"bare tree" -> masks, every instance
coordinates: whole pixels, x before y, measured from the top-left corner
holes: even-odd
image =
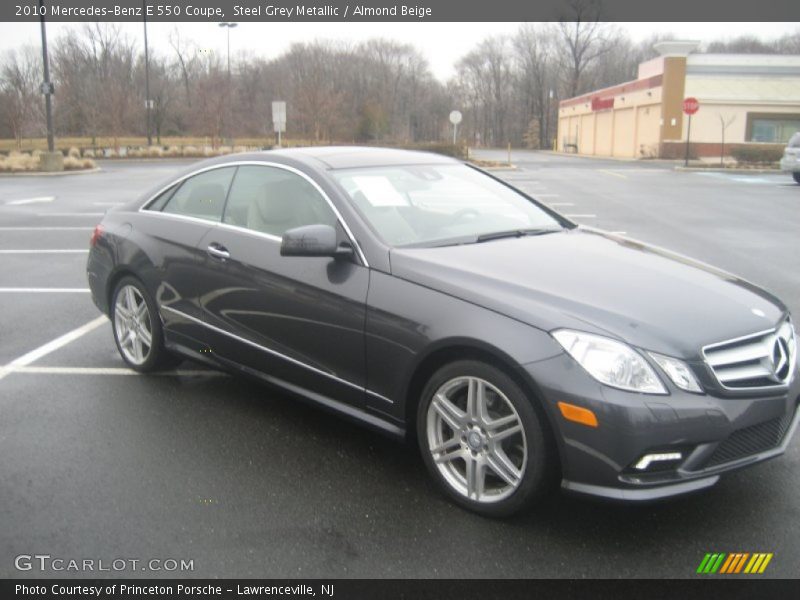
[[[582,79],[585,70],[599,58],[608,52],[609,48],[608,26],[599,21],[601,6],[600,0],[570,0],[568,4],[571,12],[569,21],[561,21],[558,25],[563,46],[561,55],[565,70],[566,93],[569,98],[585,91],[586,87]]]
[[[23,136],[36,128],[37,118],[40,114],[41,97],[38,89],[38,85],[42,78],[41,71],[41,62],[35,48],[27,46],[17,50],[13,50],[6,53],[0,73],[0,90],[2,118],[15,140],[17,149],[21,149]]]

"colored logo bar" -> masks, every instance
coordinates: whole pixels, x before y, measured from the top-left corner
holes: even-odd
[[[701,562],[696,572],[700,574],[762,574],[773,557],[773,553],[707,553]]]

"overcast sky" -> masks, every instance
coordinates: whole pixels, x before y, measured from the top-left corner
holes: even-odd
[[[357,42],[374,37],[384,37],[413,44],[423,52],[430,64],[434,75],[444,81],[453,75],[453,64],[483,38],[489,35],[515,32],[520,23],[301,23],[297,22],[283,23],[244,22],[231,32],[231,52],[233,56],[244,50],[268,58],[281,54],[292,42],[311,41],[317,38]],[[672,32],[679,38],[706,41],[746,34],[768,39],[800,29],[800,23],[616,23],[636,41],[656,32]],[[178,25],[182,36],[193,39],[199,47],[224,54],[226,50],[225,31],[213,23],[148,23],[148,35],[151,51],[165,55],[171,51],[167,42],[168,33]],[[39,23],[14,23],[2,22],[0,26],[0,50],[6,50],[26,43],[40,45]],[[47,36],[52,40],[68,29],[81,28],[81,23],[49,23]],[[120,24],[132,39],[142,40],[142,24]]]

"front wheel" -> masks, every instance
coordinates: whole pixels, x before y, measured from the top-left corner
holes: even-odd
[[[115,288],[112,299],[112,312],[111,316],[115,341],[120,354],[129,367],[140,372],[146,372],[168,368],[176,364],[177,360],[167,352],[163,342],[163,334],[155,303],[151,298],[140,281],[132,277],[124,277]]]
[[[796,183],[800,184],[800,172],[793,172],[793,177]]]
[[[488,364],[476,361],[459,361],[443,367],[433,375],[424,390],[417,421],[418,440],[426,466],[443,491],[461,506],[488,516],[508,516],[530,507],[536,499],[552,488],[555,456],[547,426],[528,397],[514,380],[500,370]]]

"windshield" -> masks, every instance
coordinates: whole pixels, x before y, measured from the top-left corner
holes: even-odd
[[[563,229],[559,221],[519,193],[478,171],[462,164],[417,165],[377,167],[332,171],[333,175],[345,190],[353,203],[383,240],[391,246],[430,246],[476,242],[505,236],[492,234],[525,235]]]

